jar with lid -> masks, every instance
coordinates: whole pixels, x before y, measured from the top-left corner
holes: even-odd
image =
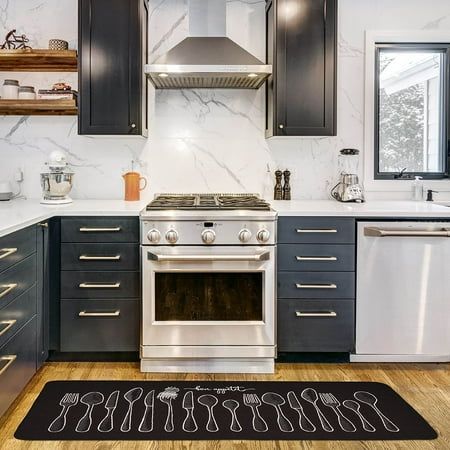
[[[5,78],[2,88],[2,98],[5,99],[18,99],[19,88],[19,84],[18,80],[6,79]]]
[[[19,89],[18,93],[18,97],[19,99],[28,100],[32,100],[36,99],[36,95],[35,88],[31,86],[20,86]]]
[[[359,150],[355,149],[346,148],[341,150],[338,158],[338,168],[340,174],[358,174],[359,166]]]

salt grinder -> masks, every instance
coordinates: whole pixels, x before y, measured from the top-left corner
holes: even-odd
[[[276,183],[274,189],[274,200],[282,200],[283,198],[283,190],[281,180],[282,182],[282,176],[283,174],[281,170],[276,170],[275,173]]]
[[[283,200],[291,200],[291,192],[290,179],[291,173],[288,169],[283,172],[284,178],[284,183],[283,187],[282,196]]]

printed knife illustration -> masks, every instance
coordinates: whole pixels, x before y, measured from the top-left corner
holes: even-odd
[[[117,405],[119,397],[120,391],[117,390],[111,393],[106,402],[104,406],[106,408],[107,412],[106,416],[101,421],[98,426],[98,431],[103,432],[107,432],[112,431],[114,426],[113,419],[113,415]]]
[[[145,411],[138,429],[139,432],[151,432],[153,429],[154,407],[154,398],[155,390],[150,390],[152,391],[148,392],[144,399]]]
[[[198,427],[193,414],[194,409],[194,405],[193,392],[188,390],[184,396],[182,406],[187,412],[187,413],[182,426],[183,430],[187,432],[193,432],[197,431]]]
[[[289,391],[287,395],[288,400],[289,404],[292,409],[296,410],[299,415],[299,425],[302,430],[306,432],[312,432],[316,431],[316,428],[305,414],[302,406],[296,395],[293,391]]]

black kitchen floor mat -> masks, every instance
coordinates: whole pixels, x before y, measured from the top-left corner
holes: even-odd
[[[361,382],[229,382],[92,381],[57,381],[47,383],[15,434],[16,438],[26,440],[274,440],[420,440],[436,439],[437,434],[425,420],[393,390],[385,384]]]

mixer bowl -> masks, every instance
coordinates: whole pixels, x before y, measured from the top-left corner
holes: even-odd
[[[43,192],[44,198],[57,200],[60,199],[64,199],[68,195],[72,188],[73,184],[73,172],[63,172],[59,173],[41,173],[41,185]]]

